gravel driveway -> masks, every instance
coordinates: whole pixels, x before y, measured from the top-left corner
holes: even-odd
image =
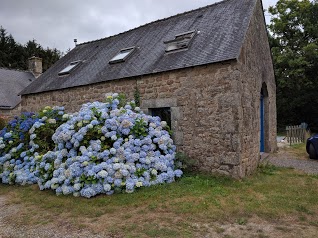
[[[318,175],[318,160],[312,160],[306,155],[307,156],[298,157],[281,148],[278,153],[271,154],[265,159],[264,160],[265,164],[267,162],[276,166],[281,167],[291,168],[310,174]]]
[[[294,169],[302,171],[308,174],[318,174],[318,160],[304,160],[285,158],[279,158],[271,156],[265,160],[274,165],[280,167],[294,168]]]

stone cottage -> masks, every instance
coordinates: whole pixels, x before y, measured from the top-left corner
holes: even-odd
[[[29,70],[27,71],[16,70],[4,68],[0,68],[0,117],[8,117],[10,118],[16,115],[19,115],[21,111],[21,106],[20,104],[21,100],[21,96],[18,94],[37,78],[42,72],[42,59],[37,57],[31,57],[28,62],[29,66]]]
[[[104,100],[105,93],[114,92],[125,93],[131,100],[138,91],[141,101],[141,107],[145,112],[161,116],[170,122],[178,150],[197,160],[202,171],[224,174],[239,178],[249,175],[256,169],[260,158],[260,152],[272,152],[276,150],[276,89],[271,55],[261,0],[226,0],[221,2],[150,23],[117,35],[78,45],[30,85],[22,93],[22,107],[24,111],[35,111],[47,105],[62,105],[69,111],[77,111],[81,104],[89,101]]]

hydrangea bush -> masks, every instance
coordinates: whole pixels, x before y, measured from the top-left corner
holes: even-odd
[[[100,194],[110,194],[123,191],[129,193],[133,192],[136,188],[173,181],[182,175],[182,170],[175,169],[174,162],[176,148],[166,129],[167,125],[158,117],[154,117],[144,114],[132,101],[121,108],[118,93],[107,97],[107,103],[96,102],[84,104],[78,113],[71,116],[69,120],[57,129],[52,138],[56,145],[55,151],[50,151],[43,156],[39,168],[39,182],[40,189],[53,189],[58,194],[81,196],[88,198]]]
[[[182,171],[175,167],[175,152],[176,148],[169,134],[167,124],[158,117],[153,117],[145,114],[132,102],[126,103],[122,95],[114,94],[107,96],[106,102],[97,102],[84,104],[79,112],[71,115],[65,114],[63,107],[46,107],[36,115],[27,113],[9,123],[7,127],[0,131],[0,179],[4,183],[32,184],[37,182],[41,190],[52,189],[58,194],[81,196],[88,198],[100,194],[112,194],[116,192],[123,192],[132,193],[135,189],[162,183],[169,183],[182,176]]]
[[[42,154],[46,153],[48,149],[54,149],[54,144],[51,138],[56,128],[65,121],[68,119],[64,117],[64,107],[46,107],[37,114],[29,113],[25,113],[11,121],[8,124],[4,129],[0,131],[0,180],[4,183],[13,184],[15,183],[24,185],[25,184],[30,184],[37,183],[37,177],[38,173],[36,160],[41,158]]]

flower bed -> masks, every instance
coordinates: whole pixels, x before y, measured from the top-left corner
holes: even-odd
[[[124,192],[131,193],[137,188],[156,184],[173,182],[176,177],[181,177],[182,171],[175,168],[175,147],[167,129],[167,125],[157,117],[153,117],[145,114],[132,102],[122,105],[119,94],[108,96],[105,103],[97,102],[84,104],[79,112],[69,116],[61,110],[57,113],[60,117],[58,121],[66,123],[58,123],[54,116],[49,117],[41,115],[41,119],[32,118],[27,124],[29,143],[27,150],[24,142],[21,148],[16,147],[17,142],[13,142],[15,146],[11,148],[9,142],[12,135],[7,134],[8,129],[3,133],[3,139],[0,138],[0,155],[0,177],[3,183],[10,183],[14,181],[21,184],[38,182],[40,189],[53,189],[58,194],[81,196],[88,198],[100,194],[111,194],[115,192]],[[17,148],[18,153],[13,154],[12,148]]]
[[[64,108],[60,107],[53,107],[55,108],[46,107],[45,109],[37,114],[31,113],[25,113],[11,121],[8,124],[4,129],[0,131],[0,177],[2,183],[15,184],[15,183],[23,185],[36,183],[38,179],[37,176],[38,172],[36,167],[37,163],[36,162],[40,157],[40,155],[45,153],[50,149],[54,148],[51,138],[56,128],[66,120],[62,118],[64,113]]]

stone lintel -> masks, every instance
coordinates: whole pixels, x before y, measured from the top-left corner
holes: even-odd
[[[142,104],[141,107],[144,108],[155,108],[172,107],[176,107],[177,105],[177,98],[163,98],[161,99],[154,99],[142,100]]]

